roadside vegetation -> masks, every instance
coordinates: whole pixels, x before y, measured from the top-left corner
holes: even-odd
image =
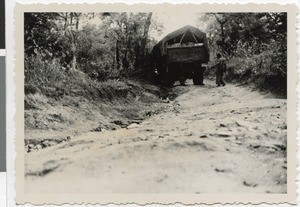
[[[228,72],[225,78],[229,81],[235,81],[244,84],[253,84],[260,89],[269,91],[276,94],[286,97],[287,91],[287,13],[208,13],[199,17],[199,26],[204,28],[207,35],[211,52],[211,65],[213,65],[216,53],[222,53],[227,59]]]
[[[133,78],[139,79],[146,78],[149,74],[148,60],[152,47],[156,42],[149,37],[149,29],[160,30],[161,27],[152,19],[152,13],[139,13],[135,14],[131,13],[89,13],[85,14],[79,13],[25,13],[25,83],[29,85],[34,85],[40,87],[55,87],[63,89],[67,92],[73,91],[77,88],[79,90],[85,90],[88,96],[93,96],[98,97],[94,89],[101,90],[100,95],[105,99],[105,86],[114,88],[114,84],[105,84],[106,81]],[[116,88],[119,89],[118,83],[116,81]],[[108,92],[107,97],[111,96]]]
[[[150,31],[162,32],[163,25],[154,19],[152,13],[72,13],[25,13],[25,85],[35,86],[43,92],[43,88],[52,87],[62,90],[66,93],[79,93],[88,97],[96,97],[109,98],[113,96],[110,89],[114,86],[117,90],[125,86],[121,82],[127,79],[149,80],[154,71],[154,67],[150,60],[151,49],[158,42],[149,36]],[[260,88],[284,95],[286,95],[287,65],[287,13],[206,13],[199,15],[199,27],[206,32],[211,53],[209,66],[214,64],[216,53],[221,53],[227,58],[228,71],[226,79],[230,81],[239,81],[245,83],[253,83]],[[213,70],[206,70],[208,74],[213,75]]]
[[[25,85],[24,89],[25,95],[25,116],[26,140],[44,139],[45,133],[38,134],[38,131],[47,130],[46,137],[55,140],[66,140],[66,134],[73,135],[90,131],[98,131],[113,130],[126,127],[134,123],[138,124],[144,119],[162,110],[166,91],[149,83],[149,55],[153,46],[157,42],[149,37],[149,30],[161,31],[162,27],[152,19],[152,13],[25,13],[25,34],[24,38],[25,46]],[[60,131],[64,137],[59,136]]]

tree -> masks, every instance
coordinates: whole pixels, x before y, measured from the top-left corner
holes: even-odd
[[[224,26],[227,21],[228,21],[228,17],[226,16],[229,16],[224,13],[214,13],[214,15],[217,21],[220,25],[221,31],[221,41],[220,45],[221,45],[223,51],[225,51],[225,41]]]
[[[151,12],[147,14],[147,17],[144,24],[144,29],[143,34],[141,40],[141,46],[139,47],[137,63],[136,62],[136,67],[140,67],[143,68],[145,67],[144,62],[145,64],[145,51],[148,38],[149,34],[149,30],[151,22],[152,12]]]
[[[64,20],[64,33],[70,40],[68,41],[70,41],[72,56],[72,60],[71,64],[72,66],[72,70],[74,70],[76,69],[77,61],[76,52],[77,54],[77,45],[79,29],[79,24],[81,13],[71,12],[70,13],[66,12],[67,13],[60,13],[60,17]]]
[[[57,32],[58,28],[55,22],[59,17],[57,13],[24,13],[24,44],[25,54],[29,56],[38,54],[42,53],[42,56],[52,55],[54,51],[58,49],[58,44],[57,39],[58,37]]]
[[[104,21],[101,28],[114,40],[115,44],[115,58],[116,68],[122,71],[127,74],[133,73],[143,68],[144,68],[145,58],[148,54],[146,50],[146,46],[149,42],[149,32],[150,26],[152,22],[152,13],[127,13],[106,13],[103,19]]]
[[[270,88],[277,90],[286,91],[287,73],[287,13],[283,12],[279,13],[275,12],[266,13],[260,12],[262,13],[221,13],[223,14],[210,13],[202,14],[199,19],[200,23],[204,30],[208,34],[210,47],[213,54],[219,51],[219,47],[222,46],[222,51],[227,58],[232,72],[231,74],[236,73],[234,77],[247,77],[248,81],[252,78],[260,83],[258,85],[269,85]],[[201,24],[204,20],[206,22]],[[236,76],[238,74],[241,76]]]
[[[261,52],[261,47],[264,44],[268,44],[274,40],[282,39],[282,37],[286,36],[286,13],[207,13],[199,17],[199,21],[206,21],[206,24],[204,28],[207,33],[209,37],[214,37],[214,39],[209,41],[211,45],[215,44],[221,46],[224,53],[228,55],[234,55],[238,45],[239,44],[243,43],[244,46],[252,49],[255,54]],[[220,40],[216,39],[215,37],[220,37]],[[210,18],[214,15],[214,19]]]
[[[27,56],[35,56],[42,54],[44,61],[53,61],[54,59],[60,63],[63,70],[80,70],[89,75],[90,78],[96,79],[101,81],[110,78],[126,77],[143,74],[147,65],[147,58],[150,52],[150,45],[153,45],[154,40],[149,38],[149,33],[151,29],[159,28],[157,24],[153,24],[152,13],[128,13],[124,12],[120,13],[86,13],[64,12],[62,13],[31,13],[25,14],[25,52]]]

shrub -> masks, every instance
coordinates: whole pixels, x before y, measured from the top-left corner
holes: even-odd
[[[254,53],[251,48],[246,50],[244,45],[240,46],[237,51],[237,55],[229,59],[227,64],[228,70],[226,77],[227,80],[233,80],[250,82],[254,82],[257,86],[261,88],[266,89],[286,95],[287,74],[286,51],[278,43],[274,42],[267,45],[262,45],[260,53]]]
[[[115,97],[126,97],[130,90],[130,86],[123,82],[116,79],[111,79],[101,82],[97,80],[92,79],[86,74],[79,70],[67,70],[60,65],[59,61],[55,59],[51,61],[42,60],[42,58],[38,56],[25,57],[25,94],[30,94],[40,92],[44,94],[49,97],[56,98],[66,95],[84,96],[85,98],[92,99],[102,98],[111,100]]]
[[[59,82],[63,81],[62,77],[64,76],[64,72],[58,60],[56,59],[51,60],[51,61],[47,60],[43,60],[42,56],[39,54],[37,55],[28,57],[27,55],[25,58],[25,83],[27,84],[40,85],[40,86],[47,85],[55,85],[53,84]]]

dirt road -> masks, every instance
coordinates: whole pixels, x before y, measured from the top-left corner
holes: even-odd
[[[269,95],[263,95],[256,91],[228,84],[224,87],[215,87],[213,82],[207,81],[205,86],[194,86],[190,83],[184,87],[178,86],[174,88],[174,92],[187,91],[172,101],[166,100],[167,110],[163,113],[155,115],[139,124],[133,124],[125,128],[112,131],[85,133],[57,145],[26,154],[25,159],[25,187],[27,192],[42,192],[117,193],[226,193],[244,192],[253,193],[283,193],[287,191],[286,162],[286,143],[287,131],[286,114],[287,110],[286,99],[277,99]]]

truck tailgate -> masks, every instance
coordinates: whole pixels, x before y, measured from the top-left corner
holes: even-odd
[[[168,52],[168,58],[169,62],[188,62],[201,61],[205,61],[205,60],[207,56],[204,46],[183,46],[179,47],[169,47],[167,48]]]

